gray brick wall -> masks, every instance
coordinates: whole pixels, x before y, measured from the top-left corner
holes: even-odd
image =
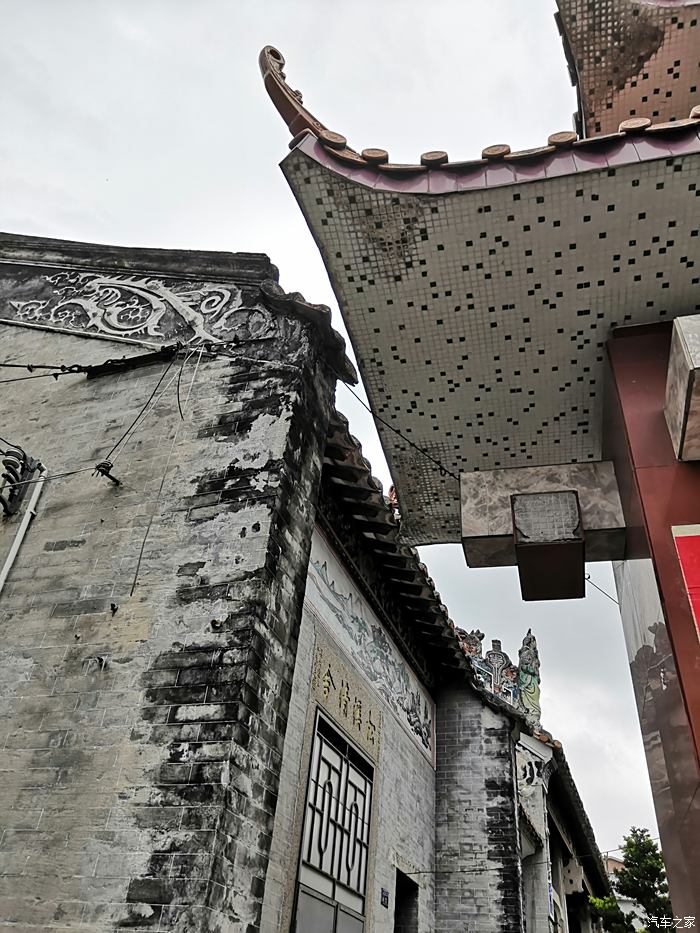
[[[71,929],[215,930],[254,933],[259,927],[322,449],[334,381],[323,363],[314,325],[290,318],[284,329],[285,339],[231,349],[232,359],[201,360],[183,422],[178,414],[174,384],[114,464],[121,488],[86,473],[47,482],[34,520],[0,600],[0,677],[3,755],[0,761],[0,925],[24,930]],[[1,385],[2,434],[43,461],[51,473],[90,465],[103,457],[147,399],[163,369],[163,364],[91,380],[79,375]],[[88,363],[144,351],[103,341],[0,325],[2,359],[55,363]],[[4,558],[18,521],[0,524],[0,554]],[[194,371],[194,358],[183,371],[183,399]],[[130,594],[142,546],[143,552],[136,590]]]
[[[522,905],[512,725],[506,717],[485,706],[467,685],[455,684],[442,690],[437,699],[437,757],[435,830],[436,836],[436,933],[514,933],[522,928]]]

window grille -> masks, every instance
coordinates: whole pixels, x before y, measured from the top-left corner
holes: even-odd
[[[358,751],[319,715],[317,721],[312,752],[303,831],[295,932],[300,933],[362,933],[364,925],[368,862],[373,769]]]

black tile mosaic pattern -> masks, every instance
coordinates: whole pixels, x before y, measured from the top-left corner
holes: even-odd
[[[623,120],[645,116],[655,122],[687,119],[692,107],[700,103],[700,3],[632,2],[628,0],[557,0],[565,42],[575,63],[575,81],[579,89],[585,135],[615,133]]]
[[[325,259],[374,410],[453,472],[600,460],[601,454],[601,406],[604,345],[612,327],[651,322],[700,311],[700,154],[678,156],[520,184],[435,196],[375,190],[351,181],[295,149],[282,165]],[[397,487],[406,538],[414,544],[460,540],[459,485],[394,433],[378,425]]]

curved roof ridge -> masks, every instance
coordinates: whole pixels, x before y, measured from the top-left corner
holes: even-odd
[[[451,161],[446,151],[430,150],[421,154],[419,163],[392,163],[387,150],[379,148],[366,148],[358,151],[349,146],[346,137],[329,129],[304,106],[302,94],[288,85],[284,70],[285,58],[274,46],[266,46],[260,53],[259,64],[267,92],[293,136],[289,148],[294,148],[308,133],[312,134],[332,159],[346,166],[371,169],[387,175],[420,175],[430,171],[463,173],[477,170],[492,162],[538,162],[558,151],[591,147],[605,150],[624,140],[629,136],[653,138],[697,133],[700,129],[700,106],[693,107],[687,119],[654,124],[648,117],[635,117],[621,122],[617,133],[580,139],[575,131],[562,131],[551,133],[543,146],[512,152],[509,145],[503,143],[486,146],[482,151],[480,158],[463,161]]]
[[[270,278],[260,283],[260,293],[267,307],[274,311],[295,315],[314,324],[320,333],[325,348],[339,378],[349,384],[357,384],[358,376],[353,364],[347,356],[345,340],[333,327],[331,320],[331,310],[327,305],[310,303],[298,292],[286,293],[278,283]]]

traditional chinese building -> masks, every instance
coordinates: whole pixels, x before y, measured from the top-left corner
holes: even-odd
[[[283,292],[267,256],[140,250],[5,236],[0,239],[0,333],[6,377],[2,381],[3,517],[0,526],[0,662],[4,732],[0,800],[2,875],[0,925],[26,930],[293,931],[297,933],[588,931],[587,895],[607,892],[605,870],[561,748],[539,725],[539,662],[535,640],[528,632],[515,665],[496,642],[484,653],[479,632],[457,632],[415,551],[401,537],[399,519],[333,403],[335,381],[357,378],[325,309]]]
[[[461,542],[469,567],[517,565],[523,599],[581,598],[585,593],[585,561],[612,560],[674,909],[682,915],[700,915],[700,675],[700,487],[696,374],[700,365],[699,321],[700,3],[659,0],[558,0],[560,29],[580,104],[575,131],[554,132],[540,148],[513,152],[507,144],[486,146],[477,158],[462,160],[432,148],[410,164],[397,164],[382,147],[355,148],[315,117],[285,80],[283,56],[270,46],[260,56],[265,86],[294,137],[282,169],[320,249],[351,338],[396,488],[404,541],[416,544]]]

